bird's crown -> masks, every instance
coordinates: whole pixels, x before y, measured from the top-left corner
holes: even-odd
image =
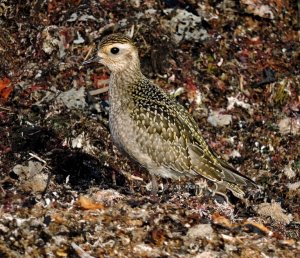
[[[132,39],[127,36],[123,34],[117,33],[113,34],[111,34],[107,36],[102,39],[99,45],[99,48],[103,48],[105,46],[111,45],[116,43],[123,44],[129,44],[134,46]]]

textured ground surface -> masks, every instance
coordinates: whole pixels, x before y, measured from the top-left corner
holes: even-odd
[[[0,6],[0,257],[295,257],[300,256],[300,85],[300,30],[299,1],[263,0],[221,1],[88,1],[80,0],[48,1],[42,0],[26,1],[2,0]],[[144,73],[186,106],[196,119],[205,138],[213,149],[264,188],[244,202],[231,198],[231,204],[222,203],[205,189],[205,182],[182,182],[160,181],[165,186],[156,199],[150,197],[148,189],[149,177],[144,171],[121,155],[112,145],[107,124],[108,93],[93,95],[93,90],[105,91],[109,76],[108,70],[100,66],[81,67],[81,63],[94,54],[96,44],[102,36],[114,31],[132,34],[139,49]]]

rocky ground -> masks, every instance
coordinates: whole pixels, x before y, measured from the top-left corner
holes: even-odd
[[[31,1],[1,0],[0,8],[0,257],[243,257],[300,257],[300,9],[300,1],[265,0],[141,1],[37,0]],[[262,187],[255,193],[248,192],[246,200],[239,200],[228,194],[228,203],[208,191],[206,182],[200,179],[195,182],[160,181],[161,189],[156,199],[149,195],[149,174],[120,154],[112,144],[108,128],[108,101],[107,91],[109,71],[100,65],[81,66],[83,61],[92,57],[101,38],[112,32],[121,32],[132,36],[140,51],[143,72],[187,107],[198,123],[205,139],[216,152]]]

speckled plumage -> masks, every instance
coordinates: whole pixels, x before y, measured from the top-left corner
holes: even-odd
[[[205,142],[199,131],[197,124],[189,113],[173,99],[141,73],[139,59],[137,50],[130,38],[120,34],[113,34],[104,38],[99,45],[98,57],[102,63],[108,67],[111,71],[109,95],[110,103],[109,122],[112,136],[115,143],[143,166],[153,175],[176,179],[183,176],[192,177],[200,175],[232,191],[237,196],[241,198],[244,194],[243,187],[255,185],[252,181],[239,173],[230,165],[218,157]],[[119,53],[112,53],[112,48],[118,48]]]

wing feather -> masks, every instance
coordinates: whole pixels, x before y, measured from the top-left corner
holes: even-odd
[[[148,87],[152,87],[151,91],[156,91],[155,97],[151,98],[140,94],[135,97],[136,107],[131,116],[140,126],[145,135],[148,140],[140,141],[149,156],[160,165],[165,167],[179,174],[184,174],[188,176],[199,174],[214,182],[223,184],[238,195],[243,195],[243,191],[238,186],[256,185],[251,180],[241,174],[225,161],[219,158],[213,150],[208,146],[203,138],[195,121],[185,108],[172,99],[159,88],[153,84],[149,83]]]

